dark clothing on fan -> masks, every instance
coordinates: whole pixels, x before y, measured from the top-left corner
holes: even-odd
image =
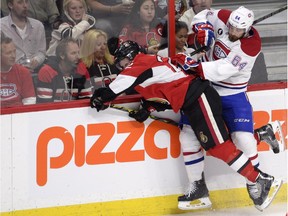
[[[91,78],[92,85],[96,88],[107,86],[110,82],[114,80],[119,73],[119,71],[115,65],[113,63],[112,65],[107,63],[103,64],[100,64],[96,62],[94,62],[88,69],[87,67],[90,76]]]
[[[47,62],[40,70],[38,74],[37,89],[37,103],[50,102],[57,102],[88,98],[92,96],[92,87],[90,79],[89,74],[84,64],[81,61],[78,65],[77,68],[68,75],[64,75],[58,65],[59,64],[56,58],[52,56],[48,58]]]

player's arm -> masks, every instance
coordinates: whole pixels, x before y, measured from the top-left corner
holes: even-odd
[[[246,54],[243,52],[237,52],[231,51],[226,58],[216,60],[216,61],[207,62],[203,62],[199,64],[199,66],[195,68],[196,73],[201,77],[208,80],[213,81],[222,81],[226,79],[244,71],[251,71],[257,56],[250,56]]]
[[[136,86],[143,82],[147,79],[152,76],[152,69],[150,68],[141,73],[142,72],[138,73],[140,68],[131,66],[121,72],[111,84],[107,87],[100,88],[95,90],[93,95],[90,100],[90,104],[91,108],[96,108],[97,110],[98,111],[106,109],[108,106],[104,105],[105,102],[108,102],[113,100],[118,96],[124,93],[131,91]]]
[[[133,111],[129,112],[129,116],[133,118],[139,122],[143,122],[150,116],[151,112],[156,111],[164,111],[167,109],[171,109],[173,108],[169,105],[171,104],[162,103],[153,101],[150,101],[143,99],[141,101],[141,108],[138,110]]]

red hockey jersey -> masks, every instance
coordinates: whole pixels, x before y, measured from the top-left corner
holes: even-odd
[[[182,69],[171,64],[171,58],[164,58],[156,55],[152,55],[138,54],[135,58],[133,62],[119,74],[115,80],[108,86],[115,94],[119,94],[130,88],[134,88],[138,92],[147,100],[160,102],[170,104],[174,111],[178,112],[183,105],[187,90],[190,83],[196,76],[185,74]]]

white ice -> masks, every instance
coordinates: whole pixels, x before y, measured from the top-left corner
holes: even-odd
[[[287,203],[278,203],[274,204],[272,203],[271,205],[262,212],[258,210],[253,206],[244,207],[238,208],[216,209],[211,209],[207,210],[197,211],[194,212],[190,211],[186,213],[181,214],[165,215],[168,216],[288,216],[288,207]]]

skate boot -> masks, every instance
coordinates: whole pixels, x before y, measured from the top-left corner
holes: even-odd
[[[261,128],[255,130],[259,136],[260,140],[265,142],[270,146],[274,153],[279,153],[280,151],[284,151],[285,149],[284,139],[281,125],[279,121],[274,121],[276,122],[271,122],[271,123],[261,127]],[[275,134],[278,134],[280,139],[281,140],[277,140]]]
[[[247,188],[250,198],[252,199],[255,206],[259,211],[262,211],[270,205],[280,188],[282,183],[282,180],[275,180],[274,177],[260,171],[259,175],[255,183],[253,184],[247,184]]]
[[[196,209],[209,208],[213,205],[212,204],[209,198],[209,193],[202,173],[202,179],[191,183],[190,184],[187,190],[184,195],[178,197],[178,208],[182,210],[189,210]]]

